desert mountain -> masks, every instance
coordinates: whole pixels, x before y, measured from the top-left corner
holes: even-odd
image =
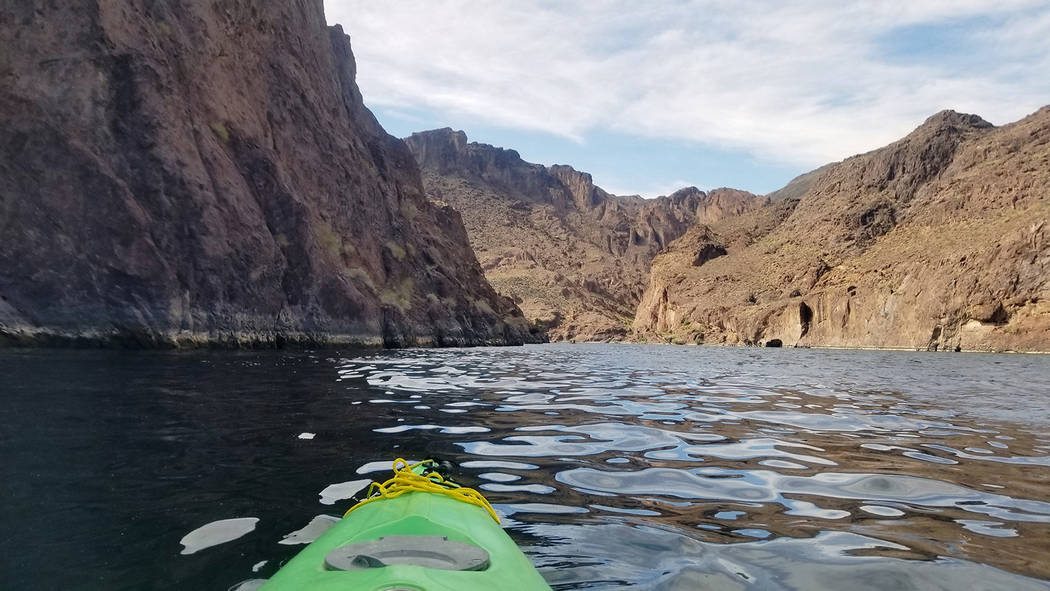
[[[424,188],[431,199],[446,203],[461,213],[472,245],[488,279],[498,292],[515,299],[530,320],[548,328],[551,340],[619,340],[628,336],[637,305],[647,284],[651,259],[660,251],[696,223],[710,223],[746,212],[764,202],[764,198],[731,189],[719,189],[707,193],[690,186],[665,197],[649,200],[634,196],[615,196],[594,185],[591,176],[567,166],[544,166],[523,161],[515,151],[467,141],[464,132],[442,129],[413,134],[405,141],[422,169]]]
[[[977,116],[945,111],[931,117],[907,137],[889,146],[830,165],[797,180],[766,206],[710,224],[696,225],[654,260],[650,285],[637,312],[634,327],[644,337],[692,342],[984,350],[1050,350],[1050,106],[1016,123],[996,128]]]
[[[6,2],[0,10],[0,228],[0,343],[111,342],[161,346],[201,343],[245,345],[298,341],[311,344],[414,344],[520,343],[530,337],[521,312],[486,283],[457,212],[427,201],[415,161],[401,141],[386,134],[361,101],[349,40],[340,27],[326,27],[321,0],[262,2],[159,1],[140,3],[73,0],[52,3]]]

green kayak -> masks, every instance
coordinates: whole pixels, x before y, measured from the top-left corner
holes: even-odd
[[[395,464],[395,477],[382,484],[373,484],[368,497],[353,507],[341,520],[282,567],[261,587],[262,591],[436,591],[551,590],[547,583],[498,523],[498,518],[486,500],[477,492],[446,480],[436,470],[437,464],[431,461],[410,465],[399,459]]]

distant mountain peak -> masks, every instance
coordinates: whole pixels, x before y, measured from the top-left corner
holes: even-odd
[[[962,113],[949,109],[945,109],[934,114],[926,119],[920,128],[933,127],[944,127],[951,126],[965,128],[981,129],[985,128],[994,127],[994,125],[977,115],[973,114]]]
[[[676,191],[667,196],[673,199],[677,199],[689,196],[705,195],[705,192],[694,186],[688,186],[676,190]]]

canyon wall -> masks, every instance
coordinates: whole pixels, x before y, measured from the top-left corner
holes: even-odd
[[[486,283],[457,211],[427,201],[415,161],[401,141],[386,134],[363,104],[348,38],[339,26],[327,27],[321,0],[262,2],[70,0],[56,3],[6,2],[0,10],[0,215],[0,342],[7,344],[126,344],[130,346],[332,344],[376,345],[518,343],[535,338],[517,307]]]
[[[562,165],[546,166],[524,162],[516,151],[468,142],[464,132],[443,129],[414,134],[405,140],[422,169],[425,190],[432,199],[445,202],[462,214],[472,244],[489,280],[499,292],[514,299],[533,323],[546,329],[552,340],[604,341],[628,339],[634,314],[648,280],[652,257],[698,222],[709,223],[746,212],[766,201],[762,198],[742,191],[719,189],[706,193],[691,186],[657,199],[612,195],[595,185],[590,175]]]
[[[649,286],[632,325],[640,338],[697,343],[926,349],[1050,351],[1050,110],[1049,106],[1016,123],[995,127],[976,116],[946,111],[934,115],[907,137],[889,146],[818,169],[761,208],[715,223],[694,227],[654,260]]]

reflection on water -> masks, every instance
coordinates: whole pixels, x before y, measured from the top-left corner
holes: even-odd
[[[259,518],[232,518],[212,522],[201,526],[187,534],[179,541],[183,546],[182,554],[192,554],[205,549],[235,540],[253,531]]]
[[[0,568],[24,586],[61,580],[55,554],[87,573],[95,588],[225,588],[245,579],[268,575],[332,522],[317,513],[340,514],[366,478],[384,478],[393,457],[449,459],[458,465],[457,480],[486,491],[510,531],[556,588],[753,589],[1047,589],[1050,576],[1050,357],[590,345],[328,354],[6,352],[0,364],[14,386],[2,406],[3,453],[12,458],[3,495],[12,520]],[[181,557],[177,541],[203,522],[258,515],[255,531]],[[61,540],[47,533],[64,525]]]

